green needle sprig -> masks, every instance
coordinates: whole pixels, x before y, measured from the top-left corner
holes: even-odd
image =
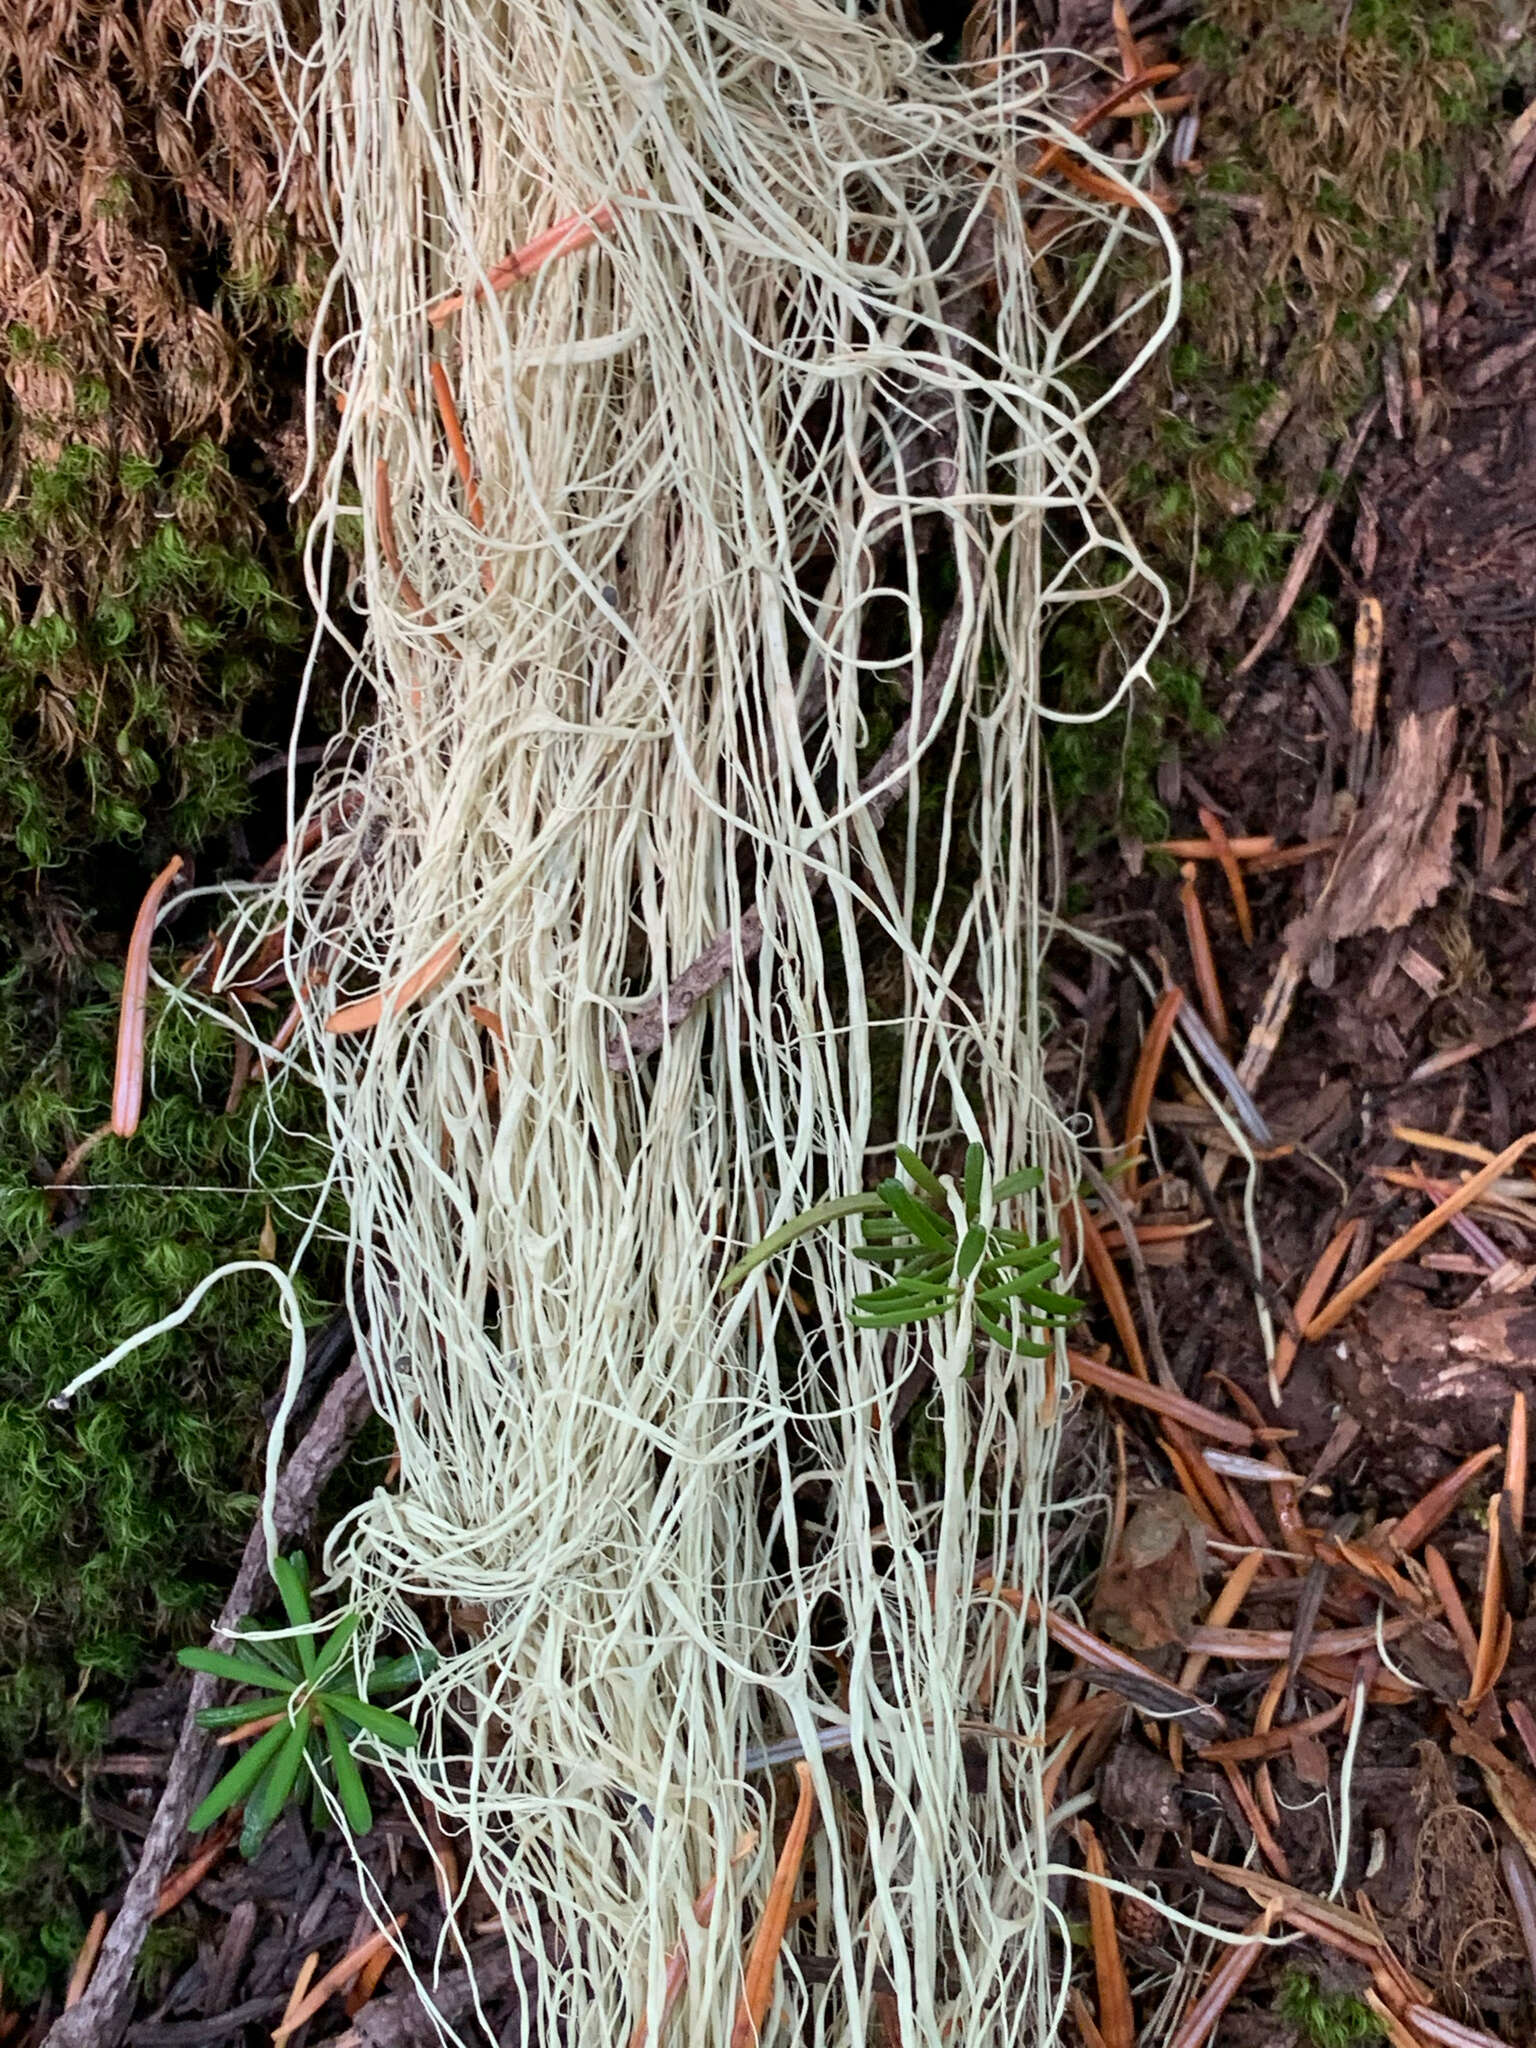
[[[896,1145],[896,1156],[911,1185],[893,1175],[871,1193],[832,1198],[800,1214],[755,1245],[721,1280],[722,1291],[731,1292],[769,1259],[812,1230],[849,1215],[864,1217],[863,1239],[853,1256],[885,1270],[884,1284],[853,1296],[849,1319],[856,1328],[895,1329],[942,1317],[958,1308],[968,1292],[976,1325],[1003,1348],[1024,1356],[1047,1357],[1052,1347],[1034,1335],[1068,1323],[1083,1311],[1083,1303],[1050,1287],[1059,1274],[1059,1239],[1038,1242],[997,1220],[1000,1207],[1044,1184],[1040,1169],[1022,1169],[991,1182],[982,1146],[968,1146],[961,1188],[934,1174],[910,1147]]]
[[[312,1816],[319,1825],[327,1811],[321,1787],[333,1783],[349,1828],[359,1836],[372,1828],[372,1810],[352,1745],[363,1734],[402,1752],[415,1747],[418,1733],[408,1719],[373,1704],[377,1697],[417,1682],[436,1660],[419,1652],[373,1664],[359,1698],[349,1684],[343,1660],[362,1620],[358,1613],[347,1613],[321,1642],[315,1637],[306,1559],[300,1553],[276,1561],[272,1572],[294,1636],[256,1637],[249,1617],[236,1628],[246,1639],[236,1653],[190,1647],[179,1653],[184,1667],[249,1687],[255,1697],[202,1710],[196,1717],[203,1728],[226,1730],[271,1720],[193,1813],[188,1827],[198,1833],[243,1800],[242,1856],[253,1858],[296,1790],[307,1758],[312,1776]]]

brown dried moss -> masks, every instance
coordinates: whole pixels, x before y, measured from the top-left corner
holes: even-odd
[[[287,124],[277,75],[254,60],[246,77],[214,71],[195,96],[180,57],[194,14],[185,1],[23,0],[0,17],[0,90],[8,113],[0,145],[0,770],[0,830],[11,849],[0,890],[91,846],[161,831],[193,844],[243,803],[240,712],[301,622],[286,592],[280,501],[262,467],[294,403],[292,367],[324,273],[307,158],[281,172]]]

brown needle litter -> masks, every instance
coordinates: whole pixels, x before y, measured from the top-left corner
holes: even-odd
[[[729,2040],[729,2048],[756,2048],[768,2010],[775,1974],[789,1918],[791,1904],[803,1864],[816,1807],[816,1794],[810,1766],[802,1760],[795,1767],[799,1788],[796,1808],[780,1855],[763,1913],[752,1940]]]
[[[1074,1829],[1084,1860],[1092,1952],[1096,1979],[1099,2029],[1106,2048],[1135,2048],[1135,2019],[1120,1943],[1112,1895],[1103,1880],[1109,1875],[1103,1851],[1095,1832],[1085,1820]]]
[[[1212,2035],[1222,2015],[1264,1951],[1265,1943],[1261,1937],[1231,1947],[1212,1975],[1205,1989],[1189,2009],[1168,2044],[1168,2048],[1202,2048]],[[1267,1935],[1273,1916],[1269,1909],[1251,1924],[1248,1932],[1258,1937]]]
[[[1333,1279],[1361,1227],[1360,1220],[1356,1219],[1345,1223],[1328,1242],[1298,1294],[1294,1310],[1295,1321],[1303,1330],[1316,1314]],[[1286,1330],[1277,1335],[1272,1375],[1276,1388],[1283,1385],[1293,1366],[1299,1347],[1297,1340]]]
[[[1248,1424],[1202,1407],[1187,1397],[1104,1364],[1080,1352],[1068,1348],[1067,1361],[1073,1378],[1114,1398],[1125,1400],[1181,1423],[1191,1431],[1246,1450],[1254,1442],[1254,1431]]]
[[[1140,1151],[1158,1075],[1172,1030],[1184,1002],[1182,989],[1173,988],[1166,991],[1159,1002],[1145,1036],[1134,1073],[1127,1106],[1123,1155],[1130,1163],[1128,1179],[1129,1190],[1134,1193],[1134,1182]]]
[[[1511,1169],[1536,1140],[1536,1131],[1522,1135],[1374,1258],[1355,1279],[1337,1293],[1325,1308],[1304,1327],[1306,1341],[1315,1342],[1338,1325],[1363,1298],[1373,1291],[1390,1267],[1406,1258]]]
[[[433,327],[439,327],[467,304],[497,293],[519,280],[528,278],[551,261],[573,254],[595,242],[597,234],[614,226],[613,208],[604,202],[587,214],[565,216],[489,267],[483,285],[476,285],[471,292],[450,294],[430,307],[426,316]]]
[[[387,1003],[389,1015],[397,1015],[441,984],[458,964],[462,949],[459,935],[450,935],[438,945],[422,964],[408,974],[389,991],[379,991],[340,1008],[325,1021],[324,1030],[331,1035],[347,1035],[370,1029],[382,1021]]]
[[[396,1915],[387,1927],[379,1929],[365,1941],[345,1955],[311,1986],[302,1972],[281,2022],[272,2037],[274,2048],[282,2048],[288,2037],[315,2016],[333,1995],[342,1990],[381,1949],[390,1950],[395,1935],[404,1924],[404,1915]]]
[[[1197,868],[1193,862],[1186,862],[1181,871],[1180,902],[1199,1001],[1211,1031],[1222,1047],[1230,1046],[1230,1028],[1197,884]]]
[[[1202,806],[1198,811],[1200,822],[1217,850],[1217,856],[1227,882],[1240,932],[1245,945],[1251,948],[1254,940],[1254,929],[1251,911],[1241,870],[1223,824],[1214,811]]]
[[[183,868],[182,856],[174,855],[149,886],[137,913],[127,952],[120,1003],[120,1013],[112,1103],[111,1132],[120,1138],[131,1138],[137,1130],[142,1104],[147,1024],[150,951],[161,903],[169,886]]]
[[[1505,1604],[1500,1560],[1501,1538],[1499,1507],[1502,1496],[1495,1494],[1489,1505],[1486,1561],[1480,1626],[1471,1686],[1463,1707],[1469,1713],[1487,1697],[1501,1672],[1509,1654],[1513,1623]]]
[[[1178,838],[1146,843],[1145,852],[1163,854],[1179,860],[1204,860],[1219,861],[1223,856],[1214,839],[1207,838]],[[1283,851],[1273,835],[1225,838],[1225,849],[1240,860],[1258,861]],[[1298,857],[1309,857],[1307,849],[1299,849]]]
[[[1514,1393],[1507,1441],[1504,1491],[1517,1539],[1523,1532],[1525,1513],[1528,1459],[1528,1430],[1527,1397],[1523,1390],[1518,1389]]]
[[[1425,1567],[1447,1623],[1455,1636],[1468,1670],[1469,1680],[1475,1681],[1479,1647],[1459,1591],[1446,1559],[1436,1546],[1427,1544],[1424,1551]]]
[[[1449,1517],[1478,1475],[1500,1457],[1500,1447],[1490,1446],[1466,1459],[1444,1479],[1434,1485],[1387,1533],[1392,1546],[1403,1555],[1412,1554]]]

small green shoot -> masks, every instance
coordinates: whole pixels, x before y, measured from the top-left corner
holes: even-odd
[[[1043,1184],[1040,1169],[1024,1169],[991,1181],[982,1146],[968,1146],[961,1188],[934,1174],[908,1146],[896,1145],[897,1158],[911,1185],[893,1175],[873,1193],[832,1198],[800,1214],[753,1247],[721,1280],[722,1291],[732,1291],[769,1259],[808,1232],[843,1216],[864,1216],[864,1239],[854,1256],[885,1271],[882,1285],[854,1296],[849,1319],[858,1328],[895,1329],[942,1317],[969,1297],[976,1325],[1003,1348],[1028,1356],[1050,1357],[1052,1348],[1030,1335],[1066,1324],[1083,1311],[1080,1300],[1050,1290],[1058,1274],[1058,1239],[1039,1243],[998,1221],[1000,1207]]]
[[[349,1689],[345,1657],[362,1618],[354,1612],[344,1615],[321,1643],[316,1636],[309,1598],[307,1561],[300,1553],[276,1562],[273,1574],[294,1636],[257,1636],[249,1619],[237,1626],[243,1639],[237,1653],[191,1648],[179,1652],[183,1666],[251,1688],[255,1697],[202,1710],[197,1719],[204,1728],[225,1730],[271,1720],[190,1817],[190,1830],[199,1833],[235,1805],[244,1802],[241,1854],[253,1858],[296,1790],[307,1758],[312,1782],[312,1815],[318,1825],[327,1813],[321,1786],[333,1782],[349,1828],[358,1836],[369,1832],[374,1817],[351,1745],[362,1733],[403,1752],[415,1746],[418,1734],[409,1721],[372,1703],[377,1694],[400,1689],[427,1673],[427,1661],[417,1654],[374,1664],[360,1698]]]
[[[1386,2038],[1380,2022],[1363,2000],[1348,1991],[1330,1992],[1298,1970],[1289,1971],[1283,1979],[1276,2001],[1276,2014],[1298,2028],[1310,2048],[1356,2048],[1356,2044],[1377,2042]]]

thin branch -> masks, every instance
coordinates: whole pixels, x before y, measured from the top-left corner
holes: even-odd
[[[76,2005],[57,2020],[45,2038],[44,2048],[118,2048],[131,2018],[135,1994],[133,1973],[165,1880],[181,1850],[211,1744],[210,1734],[198,1725],[196,1714],[212,1704],[221,1681],[200,1673],[193,1680],[181,1732],[159,1804],[119,1910],[106,1936],[88,1989]],[[328,1392],[310,1429],[289,1460],[278,1483],[273,1513],[284,1540],[307,1528],[324,1486],[372,1410],[361,1366],[356,1359]],[[265,1600],[270,1590],[265,1539],[259,1523],[248,1539],[236,1579],[217,1624],[215,1639]]]

